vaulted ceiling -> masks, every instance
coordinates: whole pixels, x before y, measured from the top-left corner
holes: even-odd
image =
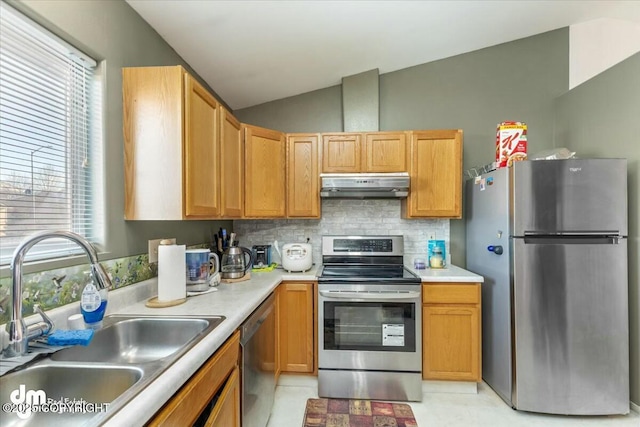
[[[640,1],[526,1],[522,0],[500,1],[231,1],[206,0],[126,0],[234,110],[339,84],[343,77],[378,68],[381,74],[448,57],[579,23],[601,18],[626,20],[640,24]]]

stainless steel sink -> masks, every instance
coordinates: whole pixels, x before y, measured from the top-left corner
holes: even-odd
[[[52,359],[59,361],[100,362],[113,363],[142,363],[162,359],[171,355],[182,348],[193,339],[211,327],[220,323],[223,319],[181,318],[170,318],[149,317],[145,318],[123,318],[115,323],[108,325],[95,334],[89,346],[76,346],[53,353]],[[119,320],[113,316],[110,320]]]
[[[11,395],[25,398],[25,404],[39,389],[43,391],[48,399],[73,401],[81,399],[92,404],[108,404],[108,410],[104,412],[89,411],[85,413],[34,413],[23,419],[14,414],[3,414],[0,418],[0,426],[54,425],[60,423],[66,426],[83,425],[100,425],[142,391],[177,360],[217,327],[225,318],[221,316],[128,316],[112,315],[105,317],[103,328],[96,333],[88,346],[75,346],[58,351],[47,358],[23,369],[0,377],[0,401],[4,404],[10,402]]]
[[[128,390],[143,377],[143,370],[135,367],[118,366],[76,365],[63,365],[41,364],[0,377],[0,398],[3,410],[8,409],[5,405],[11,403],[10,396],[14,392],[14,399],[23,403],[37,403],[46,402],[46,399],[52,399],[58,404],[50,406],[51,412],[34,412],[29,415],[29,409],[23,408],[24,420],[16,415],[4,414],[2,424],[11,420],[11,425],[29,426],[34,425],[55,425],[61,421],[75,423],[84,423],[97,414],[93,411],[73,413],[66,412],[61,414],[58,409],[66,408],[58,403],[62,401],[70,403],[84,401],[91,404],[97,404],[106,411],[108,405]],[[39,393],[45,400],[36,400],[35,393]]]

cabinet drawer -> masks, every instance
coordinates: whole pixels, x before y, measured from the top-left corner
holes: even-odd
[[[239,333],[237,330],[216,353],[208,360],[156,415],[148,425],[155,426],[192,425],[211,399],[223,384],[229,375],[238,364],[239,346]]]
[[[475,283],[452,283],[448,284],[423,284],[423,304],[439,304],[443,303],[450,304],[480,304],[481,289],[479,284]]]

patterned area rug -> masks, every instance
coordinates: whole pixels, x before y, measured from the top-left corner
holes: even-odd
[[[409,404],[361,400],[335,399],[308,399],[304,419],[303,427],[418,427]]]

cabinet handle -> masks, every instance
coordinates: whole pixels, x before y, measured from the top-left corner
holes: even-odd
[[[377,299],[375,300],[384,299],[386,300],[391,299],[395,300],[406,299],[414,299],[420,297],[420,292],[409,291],[405,292],[377,292],[365,291],[359,292],[337,291],[319,291],[319,295],[332,299]]]

